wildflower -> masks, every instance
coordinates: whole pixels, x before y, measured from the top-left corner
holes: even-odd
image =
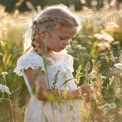
[[[77,45],[78,44],[77,40],[73,40],[72,43],[72,44]]]
[[[104,42],[99,42],[97,45],[100,51],[101,50],[102,51],[106,49],[110,49],[110,44],[107,42],[102,41]]]
[[[109,43],[113,42],[114,40],[114,38],[110,35],[102,30],[100,33],[94,35],[95,38],[99,40],[105,40]]]
[[[9,73],[5,72],[1,72],[2,77],[3,76],[5,76]]]
[[[100,31],[102,32],[95,34],[94,33],[94,37],[98,40],[97,46],[98,48],[98,52],[104,51],[107,50],[105,49],[110,50],[111,45],[110,45],[114,40],[114,38],[103,30]]]
[[[122,94],[121,93],[121,88],[116,88],[116,95]]]
[[[119,28],[119,25],[117,23],[113,22],[109,22],[108,21],[107,26],[108,24],[111,29],[112,27],[115,28]]]
[[[5,93],[11,94],[11,92],[10,92],[8,87],[4,85],[0,84],[0,90],[2,93],[7,92]]]
[[[104,114],[106,114],[111,110],[116,109],[116,107],[117,107],[115,103],[110,103],[112,104],[107,103],[105,104],[100,107],[99,107],[102,111],[103,109]]]
[[[77,47],[76,48],[80,50],[85,50],[86,48],[85,47],[81,47],[83,46],[79,44],[75,46]]]
[[[122,70],[122,63],[118,63],[114,65],[116,68]]]
[[[117,108],[115,107],[117,107],[115,103],[111,103],[110,105],[109,103],[109,108],[110,110],[115,109]]]

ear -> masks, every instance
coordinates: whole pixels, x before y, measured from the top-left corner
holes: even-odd
[[[45,30],[41,31],[40,30],[39,34],[42,39],[48,38],[48,32]]]

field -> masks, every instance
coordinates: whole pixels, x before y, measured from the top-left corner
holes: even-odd
[[[103,9],[98,12],[90,11],[86,12],[82,11],[77,12],[73,11],[75,13],[80,17],[81,21],[81,25],[82,27],[76,36],[71,40],[71,45],[67,47],[67,52],[74,57],[74,71],[73,75],[78,81],[77,85],[87,83],[91,83],[96,90],[96,94],[91,96],[92,97],[86,99],[84,95],[85,104],[84,111],[83,109],[84,122],[122,122],[122,10],[107,10]],[[12,13],[6,13],[3,6],[0,6],[0,51],[0,70],[1,74],[0,81],[0,122],[23,122],[23,118],[25,107],[30,97],[26,86],[22,77],[18,77],[13,71],[16,65],[17,60],[19,56],[23,54],[23,43],[24,39],[23,36],[28,26],[28,21],[31,23],[36,12],[32,11],[32,12],[19,13],[17,10]]]

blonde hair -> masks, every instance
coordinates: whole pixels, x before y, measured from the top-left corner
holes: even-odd
[[[79,20],[77,18],[66,6],[62,5],[55,5],[53,6],[49,6],[43,9],[34,19],[31,26],[31,46],[34,47],[35,45],[34,41],[35,41],[38,34],[40,30],[51,30],[58,29],[58,28],[63,26],[64,27],[69,28],[74,27],[78,28],[80,24],[79,25]],[[24,52],[28,52],[26,51],[30,48],[26,48],[26,45],[24,48]],[[26,43],[28,44],[27,41]]]

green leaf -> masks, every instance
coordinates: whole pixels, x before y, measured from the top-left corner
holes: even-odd
[[[67,83],[71,80],[75,78],[72,78],[67,80],[59,87],[61,87]]]

